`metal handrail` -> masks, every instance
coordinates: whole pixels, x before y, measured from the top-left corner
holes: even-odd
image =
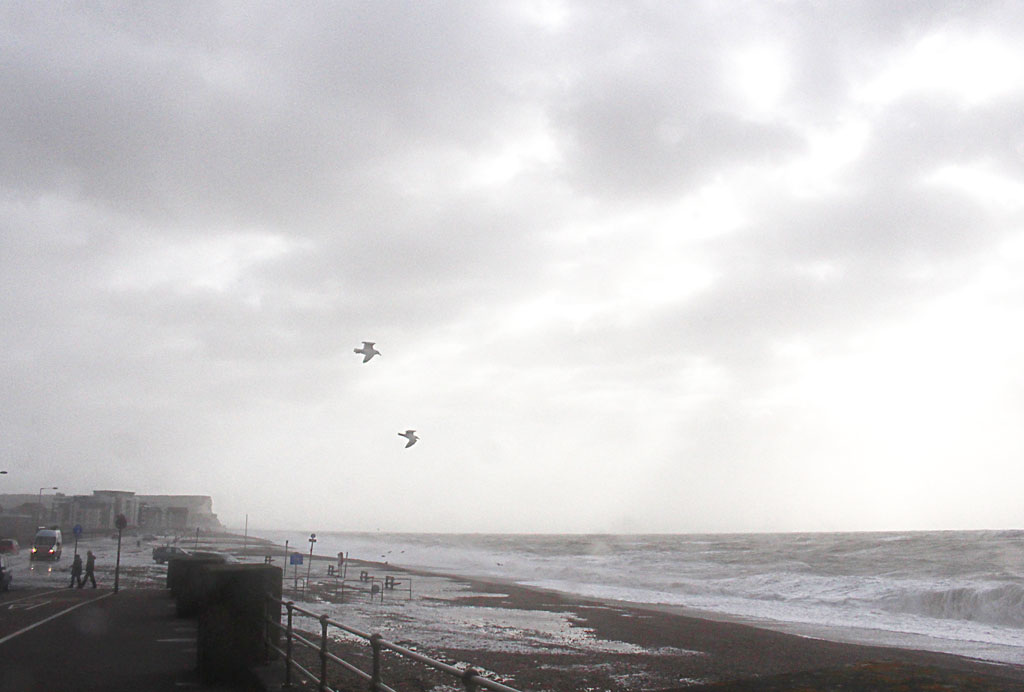
[[[296,605],[291,601],[281,601],[268,593],[267,604],[276,604],[279,614],[282,607],[287,611],[287,624],[282,624],[267,615],[265,632],[267,648],[285,657],[285,685],[290,686],[293,667],[317,685],[320,692],[334,692],[327,682],[328,662],[335,662],[349,672],[370,683],[370,690],[377,692],[397,692],[382,681],[382,654],[384,650],[390,650],[402,656],[460,680],[467,692],[476,692],[481,688],[498,692],[517,692],[521,691],[485,677],[473,667],[463,669],[438,661],[420,653],[384,639],[380,634],[370,634],[331,619],[325,614],[320,615]],[[367,672],[331,653],[327,649],[329,627],[334,627],[369,642],[372,653],[372,672]],[[318,675],[297,663],[292,654],[293,642],[319,652],[320,670]],[[313,641],[297,633],[294,627],[295,614],[316,619],[320,625],[319,641]],[[285,649],[280,648],[271,641],[270,632],[273,627],[285,634]]]

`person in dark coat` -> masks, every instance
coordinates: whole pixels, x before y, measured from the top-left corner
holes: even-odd
[[[71,580],[69,588],[72,588],[76,586],[81,587],[83,581],[81,577],[83,565],[82,564],[82,560],[80,555],[76,553],[71,567]]]
[[[88,551],[84,575],[79,583],[78,589],[83,587],[87,580],[92,582],[92,587],[96,588],[96,582],[94,574],[95,562],[95,557],[92,551]]]

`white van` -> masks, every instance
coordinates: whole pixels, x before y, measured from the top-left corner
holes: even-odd
[[[33,541],[30,556],[30,560],[43,559],[54,560],[60,560],[62,549],[62,535],[60,529],[49,529],[41,528],[37,532]]]

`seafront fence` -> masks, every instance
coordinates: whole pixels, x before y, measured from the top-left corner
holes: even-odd
[[[283,657],[285,662],[285,686],[291,685],[293,669],[317,685],[318,692],[337,692],[328,683],[329,664],[333,663],[349,673],[369,683],[369,689],[375,692],[398,692],[383,682],[383,653],[389,651],[459,680],[467,692],[476,692],[481,689],[497,692],[521,692],[485,677],[472,667],[461,669],[434,659],[384,639],[380,634],[370,634],[331,619],[325,614],[320,615],[296,605],[290,601],[282,601],[268,593],[265,623],[265,645],[268,651],[274,651]],[[368,672],[328,651],[329,634],[331,626],[365,641],[370,647],[372,655],[372,669]],[[297,662],[293,654],[296,645],[316,651],[319,659],[319,671],[314,673]],[[296,618],[311,618],[319,623],[320,633],[314,641],[295,630]],[[280,638],[277,634],[283,635],[283,648],[278,645]],[[279,620],[272,617],[276,605]]]

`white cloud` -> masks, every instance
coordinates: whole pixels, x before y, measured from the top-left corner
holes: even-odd
[[[960,100],[967,107],[976,106],[1003,95],[1020,91],[1024,85],[1023,55],[1019,46],[1011,46],[995,31],[972,34],[966,34],[949,30],[942,30],[926,36],[900,54],[878,74],[856,91],[857,98],[876,105],[882,105],[911,94],[925,92],[948,94]]]
[[[982,163],[968,164],[948,164],[941,167],[926,178],[927,183],[948,188],[967,195],[997,213],[1004,214],[1021,210],[1024,206],[1024,182]]]
[[[728,5],[538,3],[202,7],[184,14],[156,4],[125,8],[3,6],[0,39],[14,47],[0,77],[0,316],[1,437],[13,486],[56,484],[79,491],[130,484],[145,492],[208,492],[229,522],[262,508],[258,524],[429,530],[762,530],[979,526],[993,517],[1021,517],[1017,498],[967,482],[958,501],[949,476],[977,471],[1023,481],[1012,462],[1024,448],[1019,418],[1022,235],[1020,14],[1009,4]],[[363,340],[376,341],[383,355],[364,366],[351,350]],[[397,431],[417,428],[421,443],[405,451]],[[929,506],[929,496],[946,499],[949,512]]]
[[[741,98],[745,107],[760,115],[770,115],[776,112],[791,83],[791,73],[789,65],[789,57],[781,43],[758,43],[746,47],[735,54],[730,61],[731,75],[734,87]]]
[[[117,266],[112,268],[111,285],[115,290],[132,291],[148,291],[156,289],[185,290],[207,290],[222,293],[238,287],[249,271],[265,263],[281,258],[294,250],[298,243],[280,235],[267,233],[230,231],[226,233],[213,232],[169,239],[147,234],[127,241],[124,254],[119,258]],[[258,301],[259,295],[251,294],[248,298]]]
[[[850,165],[858,159],[864,150],[871,132],[870,125],[863,117],[846,117],[828,128],[807,128],[806,135],[807,149],[797,157],[770,173],[786,183],[788,193],[798,198],[833,195],[844,192],[849,187],[849,179],[843,175],[848,172]]]

